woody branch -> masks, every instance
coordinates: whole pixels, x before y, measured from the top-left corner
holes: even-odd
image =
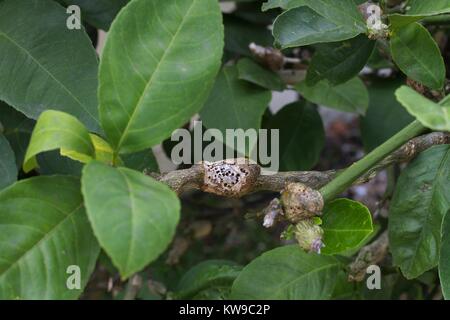
[[[304,171],[280,172],[273,175],[261,175],[259,166],[240,159],[233,159],[210,164],[206,163],[195,164],[189,169],[178,170],[160,175],[152,173],[147,174],[166,184],[179,194],[192,190],[200,190],[219,195],[231,197],[240,197],[259,191],[269,191],[280,192],[288,182],[295,182],[303,184],[313,189],[320,189],[328,184],[341,173],[347,170],[333,170],[321,172],[317,171]],[[446,144],[450,143],[450,133],[434,132],[411,139],[398,149],[377,163],[365,170],[356,180],[353,184],[359,184],[367,182],[383,169],[397,163],[408,162],[425,150],[435,145]],[[214,178],[215,173],[219,176]],[[220,180],[222,174],[225,176]]]

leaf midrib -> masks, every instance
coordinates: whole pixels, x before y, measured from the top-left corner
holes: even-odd
[[[355,12],[353,9],[350,15],[350,16],[353,21],[358,28],[362,26],[362,19],[357,19],[357,17],[353,15]],[[337,6],[334,6],[334,9],[339,12],[345,16],[349,16],[348,12],[343,11],[341,7]],[[331,20],[331,17],[327,17],[323,16],[327,19],[337,25],[341,24],[341,21],[334,20]],[[323,0],[313,0],[320,3],[324,6],[327,7],[328,5],[326,2],[325,4]],[[313,10],[315,11],[310,4],[305,4]],[[320,14],[320,15],[324,16],[321,14]],[[350,27],[350,25],[347,26]]]
[[[150,77],[144,89],[141,94],[128,122],[121,136],[116,148],[116,152],[120,150],[125,138],[127,135],[134,118],[135,117],[149,88],[153,83],[156,74],[157,75],[161,65],[163,63],[171,49],[181,30],[190,14],[191,11],[197,1],[198,0],[193,0],[190,6],[173,36],[169,43],[160,60],[157,64],[154,71]]]
[[[372,232],[374,230],[372,229],[331,229],[324,227],[323,230],[325,231],[337,233],[344,232],[364,232],[364,233],[368,232]]]
[[[88,148],[91,153],[90,155],[94,157],[95,157],[95,145],[94,147],[90,138],[87,141],[82,135],[82,133],[78,134],[79,133],[71,130],[70,130],[59,128],[46,128],[40,130],[35,133],[35,137],[39,137],[39,135],[42,135],[46,133],[57,132],[55,133],[63,132],[67,133],[70,136],[75,137],[77,141],[83,143],[81,144]]]
[[[349,60],[350,60],[355,57],[356,57],[362,52],[366,49],[366,43],[362,43],[358,48],[354,48],[350,54],[343,60],[339,62],[324,72],[324,74],[330,75],[328,74],[332,73],[336,72],[335,71],[340,69],[343,65],[348,64]],[[348,80],[349,81],[352,79]]]
[[[15,41],[9,35],[2,31],[0,31],[0,36],[2,36],[8,40],[15,46],[21,50],[26,53],[27,56],[31,58],[31,60],[35,62],[38,66],[41,69],[47,74],[48,74],[50,78],[54,80],[63,90],[67,92],[72,99],[81,107],[98,125],[100,123],[99,122],[97,118],[90,112],[89,108],[88,108],[59,80],[47,69],[25,48]]]
[[[125,261],[124,273],[128,271],[131,258],[134,249],[133,249],[135,229],[135,221],[134,216],[136,211],[135,208],[133,193],[132,188],[125,173],[124,174],[121,170],[117,170],[117,172],[121,175],[124,180],[127,187],[129,198],[131,215],[130,213],[130,227],[131,231],[130,233],[129,246],[127,258],[126,263]]]
[[[413,267],[413,263],[416,259],[418,253],[419,243],[423,242],[424,229],[426,228],[422,228],[420,232],[419,240],[415,243],[414,248],[414,253],[409,260],[408,264],[407,262],[408,267],[407,269],[411,272]],[[450,148],[446,153],[444,157],[442,159],[436,172],[436,177],[438,177],[441,170],[448,157],[450,156]],[[434,183],[432,189],[430,193],[431,195],[428,202],[426,206],[427,208],[430,207],[433,202],[436,187],[439,183]],[[422,222],[424,222],[421,224],[427,228],[429,226],[424,223],[430,221],[431,210],[428,210],[428,213]],[[432,181],[436,181],[436,178],[435,180]]]
[[[5,136],[0,133],[0,145],[1,146],[2,142],[6,152],[7,153],[3,153],[1,158],[0,159],[0,172],[2,169],[4,173],[4,177],[6,177],[5,181],[13,181],[18,178],[14,176],[17,174],[12,172],[11,172],[7,166],[8,165],[8,161],[7,157],[11,156],[13,161],[12,163],[14,168],[16,168],[15,163],[16,159],[14,154],[9,143],[9,142]],[[5,158],[2,156],[6,156]]]
[[[436,77],[435,76],[433,72],[424,64],[422,60],[417,57],[414,53],[414,51],[410,49],[410,47],[400,38],[402,37],[397,36],[398,41],[404,46],[410,54],[424,69],[431,77],[436,83],[440,83],[439,79]],[[416,23],[419,27],[420,29],[423,27]],[[423,32],[424,31],[423,28],[421,31]],[[425,30],[427,32],[429,31],[427,31]]]
[[[447,128],[450,128],[450,119],[448,111],[449,107],[445,106],[441,106],[442,111],[445,119],[445,121]]]
[[[336,90],[337,87],[331,87],[330,90],[334,93],[340,98],[345,101],[346,101],[358,114],[361,109],[358,104],[354,103],[352,99],[349,97],[346,96],[348,95],[343,94],[341,90]],[[355,81],[356,78],[354,78],[340,85],[345,85],[353,81]],[[366,108],[363,108],[363,112],[365,109]]]
[[[305,110],[305,106],[302,106],[301,110],[302,111],[298,113],[298,120],[293,133],[290,138],[285,150],[282,153],[281,158],[279,159],[284,159],[287,153],[288,155],[291,148],[290,148],[293,143],[299,141],[296,139],[297,135],[297,134],[302,127],[303,121],[304,120],[303,117]]]
[[[48,232],[44,234],[45,235],[29,248],[21,255],[11,263],[11,265],[3,271],[0,275],[0,279],[6,275],[12,268],[16,266],[19,261],[25,258],[25,257],[42,243],[52,236],[55,231],[63,224],[69,219],[71,219],[73,215],[74,214],[83,206],[83,202],[81,202],[76,208],[67,214],[64,218],[51,228]],[[59,211],[64,214],[66,213],[59,209],[56,209]]]
[[[340,264],[338,262],[334,262],[320,267],[312,270],[301,275],[290,281],[286,284],[280,287],[276,292],[274,296],[274,297],[278,297],[278,294],[298,281],[299,281],[305,278],[306,277],[323,270],[330,269],[334,267],[336,267]]]
[[[235,116],[235,119],[238,124],[238,127],[242,127],[242,125],[236,109],[236,104],[234,90],[230,79],[228,74],[228,70],[225,68],[224,70],[224,74],[225,80],[229,90],[231,103],[232,109]]]

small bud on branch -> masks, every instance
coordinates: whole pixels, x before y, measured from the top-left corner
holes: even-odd
[[[273,227],[276,221],[279,216],[283,215],[281,204],[278,198],[276,198],[272,200],[267,208],[263,210],[264,217],[263,226],[267,228]]]

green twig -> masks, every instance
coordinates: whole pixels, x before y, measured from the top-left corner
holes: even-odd
[[[411,139],[429,130],[416,120],[402,130],[366,156],[346,169],[333,180],[322,188],[320,190],[325,202],[331,200],[347,189],[357,180],[378,163],[400,147]]]

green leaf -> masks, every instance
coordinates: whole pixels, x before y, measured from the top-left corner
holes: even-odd
[[[221,130],[224,134],[226,129],[233,129],[238,128],[246,130],[251,128],[260,129],[262,117],[270,102],[271,98],[271,92],[249,83],[238,78],[238,68],[235,66],[225,66],[220,73],[208,99],[200,113],[204,126],[208,128],[215,128]]]
[[[57,174],[70,175],[78,177],[81,177],[83,162],[89,162],[93,158],[86,158],[85,154],[73,150],[65,149],[61,149],[61,152],[57,151],[52,151],[39,154],[36,158],[37,160],[39,169],[37,171],[42,175],[52,175]],[[94,134],[89,134],[90,138],[95,151],[95,159],[108,164],[112,164],[113,160],[113,155],[112,150],[108,143],[98,136]],[[122,159],[118,157],[116,160],[116,165],[123,165]]]
[[[95,150],[88,132],[84,126],[74,117],[61,111],[48,110],[41,114],[36,124],[24,159],[23,170],[28,173],[38,165],[34,157],[39,153],[57,149],[61,149],[62,153],[78,161],[87,162],[95,158]],[[76,156],[73,152],[65,152],[62,150],[68,150],[76,152]]]
[[[406,278],[411,279],[417,277],[426,271],[436,267],[439,257],[441,224],[444,214],[450,209],[450,145],[434,146],[425,151],[409,164],[407,168],[401,174],[393,197],[389,214],[389,231],[390,247],[395,265],[399,266]]]
[[[61,155],[60,150],[54,150],[47,152],[41,153],[36,156],[38,167],[35,171],[38,171],[40,175],[67,175],[76,177],[81,178],[81,174],[84,164],[80,162]]]
[[[407,6],[406,14],[394,14],[389,16],[390,21],[393,28],[396,29],[406,26],[408,24],[421,20],[426,17],[436,15],[442,14],[450,12],[450,0],[435,0],[431,1],[415,0],[409,0]]]
[[[354,298],[356,294],[356,286],[354,282],[352,282],[348,281],[348,275],[345,271],[341,270],[340,269],[338,273],[336,276],[337,279],[335,287],[332,295],[332,299],[335,300],[349,300],[354,299]]]
[[[415,0],[409,0],[408,3],[407,15],[436,15],[450,12],[450,0],[435,0],[431,1]]]
[[[274,36],[277,42],[284,48],[306,45],[316,43],[331,42],[349,39],[354,37],[366,31],[366,26],[362,16],[353,0],[343,0],[338,2],[331,0],[294,0],[287,2],[281,3],[282,6],[290,9],[278,17],[274,23]],[[263,5],[263,9],[268,8]]]
[[[327,79],[331,84],[335,85],[343,83],[348,81],[359,74],[369,59],[373,51],[376,42],[369,40],[364,34],[352,39],[341,42],[318,45],[315,53],[308,69],[307,78],[308,83],[312,85],[323,79]]]
[[[203,0],[187,0],[183,1],[171,0],[160,1],[154,0],[134,0],[125,8],[120,13],[113,23],[104,49],[99,72],[100,85],[99,92],[101,121],[104,129],[114,150],[121,153],[131,153],[141,151],[162,142],[166,138],[177,128],[189,120],[202,106],[208,95],[220,65],[223,45],[223,29],[220,8],[217,1]]]
[[[10,145],[14,152],[16,160],[16,164],[17,168],[21,168],[24,159],[25,153],[36,121],[27,118],[24,115],[13,108],[0,101],[0,122],[3,126],[3,134],[8,140]]]
[[[445,65],[439,49],[436,43],[426,28],[416,22],[405,27],[395,31],[391,37],[390,42],[392,57],[397,65],[408,77],[425,85],[426,86],[437,90],[442,88],[444,84],[446,72]]]
[[[340,253],[339,252],[339,256],[344,257],[352,257],[359,252],[361,248],[367,245],[371,242],[378,236],[381,229],[382,228],[380,224],[377,224],[372,221],[373,227],[373,231],[369,236],[365,238],[363,242],[361,242],[358,246]]]
[[[294,87],[302,94],[304,98],[311,102],[331,108],[346,112],[358,113],[359,114],[364,115],[368,107],[369,101],[368,91],[363,82],[358,78],[354,78],[349,81],[340,85],[332,86],[327,80],[323,80],[313,85],[308,85],[306,81],[303,81]]]
[[[393,15],[389,15],[390,29],[391,32],[394,32],[403,28],[411,24],[419,21],[425,17],[426,16],[413,16],[401,14],[391,14]]]
[[[202,262],[190,269],[181,279],[176,291],[176,299],[185,299],[194,297],[202,291],[214,288],[218,288],[231,287],[233,282],[239,274],[242,268],[233,262],[222,260],[209,260]]]
[[[370,86],[368,87],[370,100],[369,107],[366,114],[361,120],[361,134],[365,150],[369,152],[373,150],[409,124],[415,119],[400,105],[395,96],[395,91],[405,82],[404,79],[382,79],[380,80],[372,80]]]
[[[380,42],[376,42],[374,51],[373,51],[371,56],[367,62],[367,66],[375,71],[379,71],[381,69],[390,68],[390,69],[394,68],[394,64],[391,60],[390,47],[387,45]]]
[[[332,0],[274,0],[267,3],[263,4],[262,9],[264,11],[276,7],[281,7],[284,9],[291,9],[306,6],[313,10],[320,15],[324,17],[328,20],[339,26],[341,25],[353,29],[359,30],[361,33],[366,31],[366,25],[355,1],[351,0],[342,0],[338,1]]]
[[[310,5],[314,10],[319,10],[320,6],[324,7],[326,5],[336,7],[342,6],[340,7],[344,9],[341,13],[346,14],[352,13],[355,20],[359,20],[359,17],[355,13],[354,7],[367,1],[365,0],[345,1],[340,1],[340,3],[332,2],[334,0],[324,0],[320,1],[310,0],[269,0],[262,4],[262,11],[265,11],[276,8],[289,9],[305,5]],[[336,8],[331,8],[332,10]]]
[[[367,207],[358,202],[347,199],[337,199],[325,205],[322,220],[323,222],[322,227],[324,231],[324,240],[325,247],[321,249],[323,254],[338,254],[357,247],[364,243],[365,239],[371,235],[373,231],[372,217]]]
[[[147,170],[151,172],[160,172],[159,168],[158,163],[151,149],[147,150],[141,151],[137,153],[123,155],[122,158],[125,167],[142,172],[142,171]]]
[[[81,18],[86,20],[90,24],[95,27],[102,30],[108,31],[111,24],[117,14],[130,0],[94,0],[96,1],[88,0],[61,0],[66,6],[73,5],[77,5],[82,9]]]
[[[274,72],[264,68],[255,62],[248,58],[244,58],[239,61],[237,65],[238,71],[238,78],[249,82],[257,85],[263,88],[276,91],[283,91],[285,87],[280,77]]]
[[[317,43],[335,42],[350,39],[361,33],[361,30],[347,24],[337,24],[316,12],[308,7],[298,7],[287,11],[278,16],[274,22],[273,33],[276,43],[280,45],[282,49],[309,45]]]
[[[305,4],[305,0],[268,0],[268,1],[262,4],[262,11],[266,11],[272,9],[278,8],[287,9],[291,9]]]
[[[406,108],[409,113],[415,117],[425,126],[431,129],[439,131],[450,131],[450,101],[449,96],[439,104],[433,102],[420,94],[408,86],[403,86],[396,91],[397,100]]]
[[[4,135],[0,133],[0,190],[15,182],[17,179],[17,175],[18,173],[16,165],[14,153],[9,144],[8,140],[4,136]]]
[[[303,0],[307,6],[328,20],[334,23],[339,26],[345,26],[350,29],[354,30],[355,34],[362,33],[366,32],[367,28],[366,24],[361,13],[358,8],[354,0],[341,0],[337,1],[333,0]],[[358,33],[355,32],[359,31]]]
[[[279,129],[280,138],[279,141],[279,158],[281,171],[292,171],[309,170],[314,167],[317,163],[325,143],[325,135],[321,117],[315,106],[309,103],[303,101],[290,104],[284,107],[276,114],[268,119],[267,128],[272,129]]]
[[[134,273],[139,271],[155,259],[165,250],[172,239],[179,220],[180,203],[176,195],[168,186],[138,172],[125,168],[114,168],[99,162],[94,161],[87,164],[83,170],[82,183],[82,189],[86,205],[88,216],[96,236],[102,247],[111,258],[114,264],[120,271],[123,280]]]
[[[274,11],[270,12],[263,12],[261,9],[261,1],[247,1],[236,1],[236,10],[233,11],[232,14],[233,15],[247,21],[251,23],[255,26],[259,26],[264,25],[266,26],[272,24],[274,20],[278,14]],[[264,27],[260,29],[268,29]]]
[[[75,299],[81,294],[94,268],[99,252],[99,246],[93,234],[84,210],[79,180],[75,178],[62,176],[37,177],[21,181],[0,192],[0,299]],[[68,278],[72,275],[66,271],[69,266],[78,266],[80,270],[81,289],[70,290],[66,285]]]
[[[111,165],[121,165],[124,163],[120,157],[115,157],[114,152],[109,143],[102,138],[97,135],[93,134],[89,134],[90,139],[93,146],[95,150],[95,159],[101,162]],[[70,149],[61,148],[61,155],[80,162],[85,163],[89,162],[92,158],[87,156],[83,153]]]
[[[2,54],[2,63],[0,67],[0,98],[30,118],[37,119],[42,112],[49,109],[64,111],[75,116],[92,131],[98,132],[100,130],[97,113],[97,70],[98,62],[95,51],[88,36],[83,29],[77,30],[69,30],[66,26],[67,15],[66,10],[51,0],[5,0],[0,3],[0,50]],[[16,27],[19,20],[21,27]]]
[[[339,271],[340,263],[334,257],[319,255],[312,253],[306,253],[296,245],[291,245],[274,249],[265,253],[254,260],[243,269],[238,277],[235,281],[232,288],[231,299],[240,300],[244,299],[259,300],[267,299],[282,300],[319,300],[331,298],[336,281],[335,274]]]
[[[443,295],[446,300],[450,300],[450,210],[445,215],[442,223],[441,234],[441,245],[439,261],[439,276],[442,289]]]

